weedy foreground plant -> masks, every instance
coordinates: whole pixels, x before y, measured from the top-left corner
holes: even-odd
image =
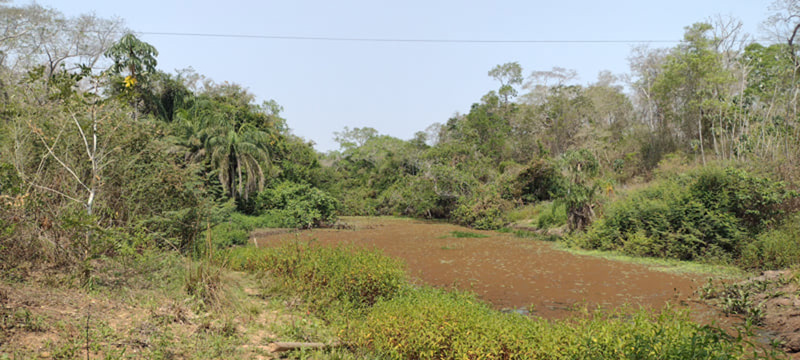
[[[232,249],[226,254],[233,267],[266,274],[273,279],[274,289],[285,296],[300,296],[305,307],[312,313],[319,314],[331,327],[340,329],[338,339],[353,353],[370,357],[396,359],[529,359],[536,358],[559,359],[589,358],[652,359],[707,359],[770,358],[779,357],[779,353],[750,342],[744,335],[732,336],[715,327],[697,325],[690,320],[687,311],[669,308],[656,312],[642,310],[614,313],[583,311],[564,321],[548,321],[495,310],[469,293],[413,286],[404,277],[401,265],[385,256],[371,251],[341,248],[328,248],[320,245],[289,242],[266,250],[247,247]]]

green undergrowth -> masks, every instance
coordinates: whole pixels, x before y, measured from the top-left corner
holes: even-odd
[[[540,229],[546,229],[558,227],[566,225],[567,221],[567,211],[564,203],[549,201],[538,203],[535,208],[534,216],[531,218],[530,225],[534,226]]]
[[[617,251],[595,250],[589,250],[574,247],[564,243],[557,243],[556,248],[560,250],[579,255],[597,257],[609,260],[638,264],[646,266],[654,270],[672,273],[682,273],[711,275],[718,277],[736,279],[742,279],[749,275],[749,272],[738,267],[730,265],[711,264],[692,261],[687,261],[672,259],[634,256]]]
[[[285,181],[259,193],[255,200],[256,212],[277,221],[277,227],[300,228],[318,227],[324,224],[333,224],[337,219],[337,209],[340,205],[336,199],[324,191],[309,185]]]
[[[378,304],[348,333],[353,346],[369,349],[393,359],[610,359],[737,359],[748,353],[749,343],[742,338],[729,336],[715,327],[698,326],[690,321],[686,312],[672,309],[654,313],[642,310],[629,314],[580,313],[568,320],[557,322],[530,318],[517,314],[500,313],[469,294],[432,289],[420,289]]]
[[[303,353],[302,358],[455,359],[609,359],[707,359],[772,358],[772,354],[759,350],[744,337],[731,336],[714,327],[701,326],[692,322],[685,311],[666,308],[658,313],[645,310],[605,313],[585,310],[576,312],[572,318],[557,322],[500,312],[469,293],[413,286],[407,281],[402,264],[378,252],[348,248],[334,248],[302,243],[294,241],[266,249],[243,247],[231,249],[224,253],[230,267],[267,275],[272,279],[269,291],[290,299],[300,299],[309,313],[325,319],[327,326],[338,330],[338,338],[346,347],[330,351]]]
[[[293,241],[274,248],[257,249],[253,247],[242,247],[231,249],[227,254],[231,269],[255,272],[267,271],[275,281],[273,290],[289,295],[300,296],[311,310],[321,313],[328,313],[332,319],[343,312],[358,311],[373,305],[383,299],[390,298],[409,286],[402,263],[377,252],[359,250],[342,247],[326,247]]]
[[[800,264],[800,212],[785,220],[780,226],[760,234],[745,246],[742,252],[741,264],[746,264],[749,268],[764,269],[781,269]]]
[[[717,264],[728,264],[749,268],[785,266],[800,261],[800,253],[795,250],[798,239],[797,233],[785,228],[778,234],[772,230],[784,220],[789,203],[798,193],[787,189],[784,183],[736,168],[707,167],[653,182],[646,187],[627,194],[603,207],[602,214],[585,233],[576,233],[566,239],[568,244],[587,249],[612,250],[635,256],[691,260]]]
[[[311,228],[334,223],[337,219],[336,210],[339,203],[328,194],[318,189],[306,185],[284,182],[273,188],[267,189],[259,193],[255,200],[251,201],[253,209],[251,216],[237,211],[230,211],[223,216],[225,220],[210,227],[212,243],[217,248],[224,248],[247,244],[251,231],[261,228]],[[205,239],[208,234],[208,228],[201,234],[200,239]]]
[[[541,241],[546,241],[550,242],[558,240],[559,237],[555,235],[543,235],[538,233],[534,231],[519,229],[515,229],[506,227],[495,230],[499,233],[504,234],[510,234],[518,238],[529,239],[535,239]]]
[[[212,244],[217,248],[227,248],[233,246],[243,245],[248,243],[250,233],[254,230],[260,228],[279,228],[283,224],[280,216],[273,213],[266,213],[258,216],[241,214],[237,212],[232,212],[227,221],[217,224],[211,228],[211,234]],[[206,229],[199,238],[205,239],[208,234]]]

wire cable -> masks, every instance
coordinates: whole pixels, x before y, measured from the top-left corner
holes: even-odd
[[[555,40],[540,39],[516,40],[492,39],[483,40],[477,39],[424,39],[402,38],[373,38],[351,37],[307,36],[269,35],[234,34],[206,33],[162,32],[136,32],[142,35],[167,36],[202,37],[229,38],[280,40],[318,41],[339,42],[361,42],[384,43],[440,43],[463,44],[623,44],[646,43],[678,43],[682,40],[621,40],[607,39],[591,40],[587,39],[583,40],[553,39]]]

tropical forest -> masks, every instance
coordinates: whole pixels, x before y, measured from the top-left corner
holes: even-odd
[[[226,79],[212,79],[191,69],[167,71],[159,67],[159,50],[119,20],[88,14],[73,16],[37,4],[15,5],[0,1],[0,359],[771,359],[800,358],[800,27],[800,2],[779,0],[770,6],[774,40],[742,40],[739,22],[719,18],[687,25],[680,41],[665,47],[634,47],[626,75],[603,72],[587,83],[577,83],[574,69],[531,69],[515,59],[484,70],[495,86],[467,105],[469,110],[421,128],[408,140],[368,127],[346,127],[332,134],[339,149],[320,153],[309,140],[295,134],[281,104]]]

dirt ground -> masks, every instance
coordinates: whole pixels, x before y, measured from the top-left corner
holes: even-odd
[[[176,291],[143,288],[119,290],[106,288],[91,290],[72,284],[68,276],[34,274],[23,281],[0,282],[0,359],[40,359],[169,358],[173,359],[226,358],[272,359],[269,344],[281,336],[274,331],[292,320],[293,315],[288,312],[269,306],[255,280],[242,273],[228,273],[225,278],[230,293],[240,293],[235,300],[222,307],[198,311],[197,303],[180,289]]]
[[[795,359],[800,359],[800,287],[798,283],[798,273],[789,270],[781,271],[766,271],[761,275],[728,287],[723,293],[713,299],[719,307],[723,309],[727,306],[742,304],[751,309],[760,325],[767,336],[780,342],[784,350]]]

